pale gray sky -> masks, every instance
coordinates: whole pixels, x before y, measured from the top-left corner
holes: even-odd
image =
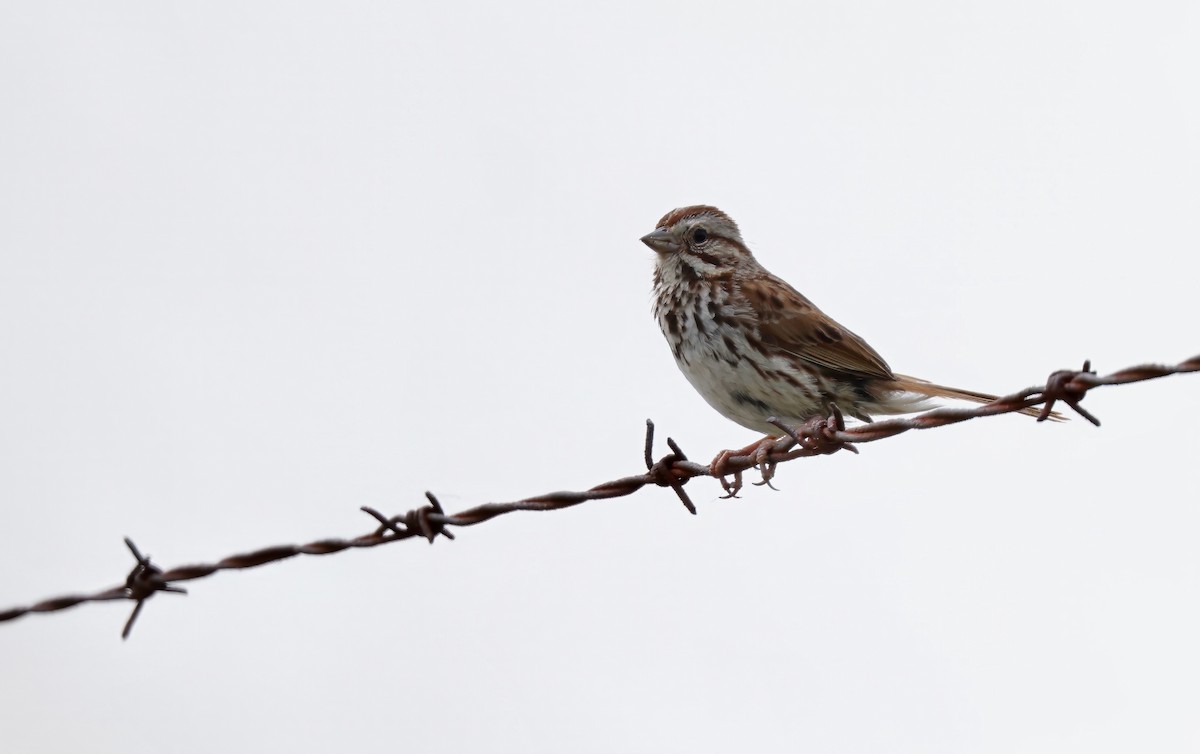
[[[3,3],[0,26],[0,607],[117,584],[129,567],[126,534],[166,566],[371,529],[360,504],[400,514],[433,489],[450,509],[596,483],[638,471],[646,417],[698,459],[754,438],[707,407],[678,373],[648,311],[652,254],[637,241],[667,209],[704,201],[730,212],[763,262],[869,341],[900,371],[970,388],[1013,391],[1090,357],[1101,371],[1197,353],[1196,258],[1200,243],[1200,13],[1194,3],[606,3],[585,9],[516,0],[504,3]],[[1003,417],[901,438],[780,468],[777,493],[756,487],[728,502],[712,480],[689,485],[701,515],[689,517],[667,489],[551,514],[514,514],[431,546],[418,541],[193,581],[188,598],[156,597],[127,644],[117,639],[127,605],[95,605],[0,625],[0,746],[5,752],[324,750],[454,752],[1080,752],[1200,750],[1200,509],[1193,472],[1200,447],[1200,378],[1186,376],[1089,395],[1104,428]]]

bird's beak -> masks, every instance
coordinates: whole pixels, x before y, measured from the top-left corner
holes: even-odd
[[[660,228],[642,237],[640,240],[654,251],[660,254],[664,254],[673,253],[680,250],[681,246],[677,239],[669,230]]]

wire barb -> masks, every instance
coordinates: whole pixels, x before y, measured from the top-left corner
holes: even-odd
[[[1056,402],[1061,400],[1077,413],[1095,426],[1100,427],[1100,420],[1080,406],[1079,403],[1085,395],[1090,386],[1079,381],[1082,376],[1096,374],[1091,368],[1090,360],[1085,360],[1081,371],[1065,370],[1057,371],[1051,374],[1042,395],[1046,402],[1037,418],[1038,423],[1044,421],[1050,416]]]
[[[647,473],[653,483],[659,486],[670,487],[688,511],[693,515],[697,514],[697,509],[682,486],[690,476],[681,476],[675,472],[675,463],[680,462],[687,462],[687,458],[676,442],[671,438],[667,438],[667,443],[672,452],[657,462],[653,462],[653,449],[654,425],[651,419],[647,419],[647,430],[646,434],[644,459],[647,469]]]
[[[163,571],[152,563],[149,555],[143,555],[129,537],[125,537],[124,542],[137,562],[126,578],[124,590],[127,598],[135,601],[135,606],[126,622],[121,635],[122,639],[127,639],[146,601],[158,591],[183,594],[187,593],[185,589],[171,585],[161,578]]]
[[[87,602],[130,600],[136,602],[121,635],[127,639],[147,600],[158,592],[187,593],[175,583],[206,577],[223,570],[252,568],[300,555],[326,555],[349,549],[373,547],[419,536],[432,543],[438,536],[455,539],[447,527],[471,526],[511,512],[560,510],[590,501],[626,497],[649,485],[671,488],[688,511],[695,515],[698,510],[682,487],[692,478],[706,476],[718,479],[729,498],[741,490],[741,472],[758,467],[764,485],[771,486],[778,464],[797,458],[831,454],[843,450],[858,453],[854,444],[875,441],[915,429],[925,429],[1042,406],[1038,421],[1048,418],[1058,400],[1098,427],[1099,420],[1079,405],[1089,390],[1099,386],[1123,384],[1200,371],[1200,354],[1173,366],[1146,364],[1098,377],[1087,361],[1081,370],[1054,371],[1043,386],[1035,386],[974,408],[942,408],[907,417],[848,427],[838,406],[830,406],[830,415],[814,417],[798,427],[790,427],[773,418],[769,421],[783,432],[779,438],[767,438],[740,451],[724,451],[709,466],[691,462],[673,438],[666,441],[671,452],[656,462],[653,458],[654,422],[647,420],[643,449],[644,473],[610,481],[580,492],[555,492],[506,503],[486,503],[449,515],[430,491],[425,493],[428,504],[392,518],[368,506],[360,508],[379,524],[373,532],[350,539],[323,539],[300,545],[282,545],[224,558],[214,563],[182,566],[163,571],[128,538],[124,541],[137,562],[123,584],[91,594],[56,597],[27,606],[0,611],[0,622],[11,621],[31,613],[57,612]]]

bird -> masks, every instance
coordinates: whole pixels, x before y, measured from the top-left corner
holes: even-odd
[[[714,206],[696,205],[673,209],[659,220],[654,230],[639,239],[656,253],[653,280],[653,312],[678,366],[695,390],[720,414],[742,426],[768,435],[760,443],[782,436],[777,421],[794,428],[815,417],[828,415],[832,406],[845,415],[870,423],[874,417],[923,411],[936,405],[929,399],[944,398],[987,404],[997,397],[984,392],[951,387],[894,372],[881,355],[862,338],[829,316],[787,282],[765,269],[752,254],[732,217]],[[1037,408],[1021,412],[1037,416]]]

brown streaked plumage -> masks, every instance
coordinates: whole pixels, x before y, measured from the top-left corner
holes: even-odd
[[[883,358],[860,337],[829,317],[798,291],[762,267],[744,243],[734,220],[713,206],[699,205],[672,210],[641,240],[657,253],[654,277],[654,312],[680,369],[707,402],[731,420],[771,436],[779,431],[765,420],[772,416],[794,426],[826,411],[834,403],[846,414],[868,422],[872,416],[912,412],[930,407],[927,397],[949,398],[984,403],[996,399],[989,394],[943,386],[893,372]]]

